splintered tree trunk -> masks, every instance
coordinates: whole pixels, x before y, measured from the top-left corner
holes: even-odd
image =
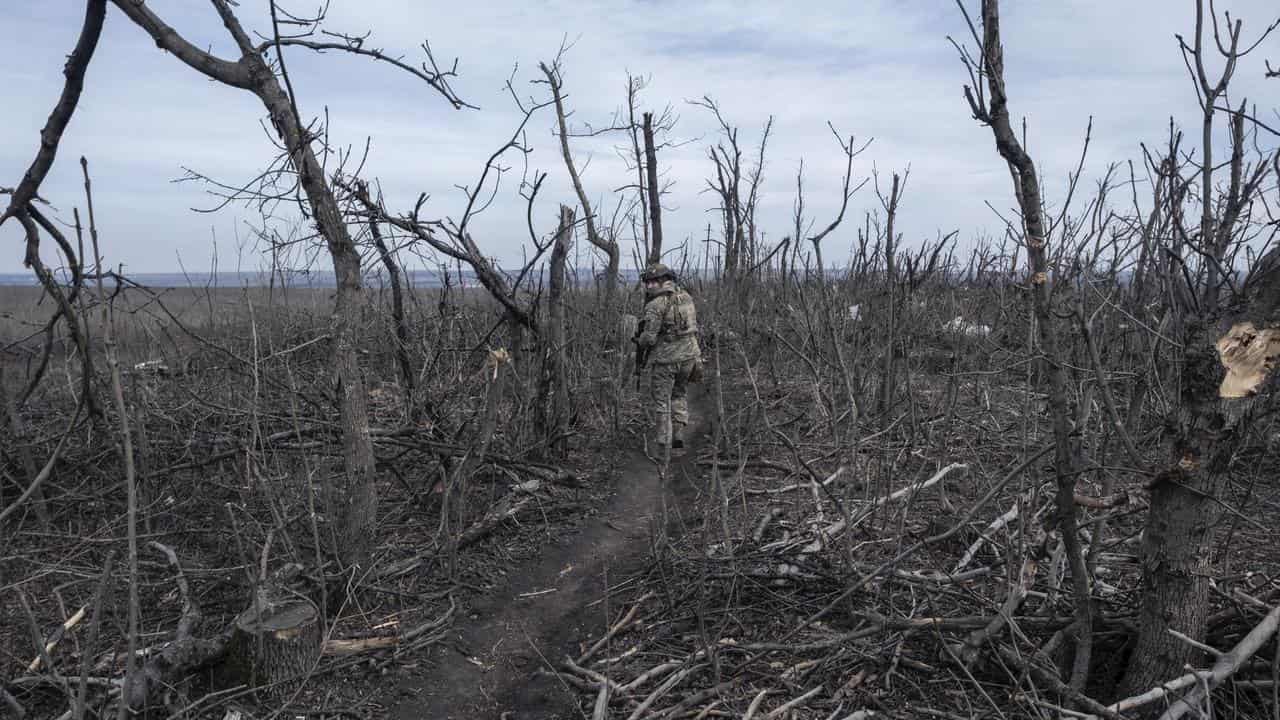
[[[550,447],[553,452],[563,457],[567,451],[567,434],[570,409],[566,368],[566,337],[564,296],[566,283],[566,261],[570,248],[574,218],[573,209],[562,205],[560,209],[560,223],[550,261],[549,312],[550,325],[548,335],[550,345],[547,355],[550,365],[549,379],[551,384],[551,408],[552,422],[548,424],[548,438]]]
[[[1263,162],[1250,174],[1244,172],[1245,135],[1243,111],[1230,120],[1231,156],[1226,164],[1230,181],[1215,194],[1212,135],[1216,100],[1227,96],[1227,88],[1239,56],[1239,21],[1229,32],[1229,50],[1217,45],[1227,59],[1220,81],[1209,84],[1200,52],[1205,6],[1197,0],[1194,68],[1202,109],[1200,252],[1206,254],[1205,278],[1197,308],[1190,300],[1191,288],[1176,285],[1174,316],[1182,320],[1183,366],[1179,375],[1181,395],[1169,467],[1151,481],[1152,495],[1142,542],[1142,587],[1138,640],[1120,690],[1127,695],[1143,692],[1203,661],[1200,651],[1171,634],[1177,632],[1197,642],[1203,641],[1207,627],[1209,560],[1220,510],[1216,495],[1229,474],[1232,457],[1247,437],[1256,406],[1271,401],[1276,393],[1275,367],[1280,356],[1280,253],[1273,249],[1252,267],[1247,283],[1238,291],[1232,282],[1228,302],[1222,302],[1224,276],[1236,273],[1227,253],[1236,236],[1243,207],[1257,199],[1258,185],[1269,170]],[[1181,257],[1179,246],[1165,251],[1170,263]],[[1280,174],[1279,152],[1271,160]],[[1171,147],[1170,160],[1178,156]]]
[[[895,258],[896,250],[894,233],[900,183],[899,175],[895,173],[893,177],[891,194],[887,209],[885,245],[886,273],[888,298],[887,327],[884,362],[883,379],[879,401],[879,408],[884,424],[888,424],[888,411],[892,407],[896,379],[895,356],[897,341],[898,309]]]
[[[1202,665],[1199,651],[1170,633],[1174,631],[1196,640],[1203,640],[1207,628],[1209,568],[1214,529],[1221,512],[1215,497],[1228,475],[1231,459],[1247,435],[1256,407],[1275,398],[1278,374],[1273,371],[1274,359],[1280,356],[1280,270],[1273,265],[1269,281],[1248,305],[1255,322],[1236,322],[1215,344],[1211,325],[1199,322],[1185,333],[1187,352],[1181,389],[1183,400],[1170,466],[1151,482],[1152,494],[1141,549],[1142,578],[1138,641],[1120,688],[1122,697],[1142,693],[1184,672],[1187,665]]]
[[[663,244],[661,222],[660,188],[658,184],[658,174],[652,120],[652,113],[643,113],[643,133],[645,148],[645,160],[647,175],[647,192],[651,241],[649,250],[648,263],[653,264],[661,261]]]
[[[1216,504],[1209,500],[1237,443],[1236,433],[1230,430],[1215,441],[1212,426],[1219,371],[1210,346],[1209,333],[1202,328],[1189,330],[1184,336],[1187,341],[1186,365],[1183,369],[1183,407],[1179,424],[1182,429],[1172,449],[1172,465],[1152,481],[1151,499],[1140,549],[1142,575],[1138,641],[1118,693],[1123,697],[1142,693],[1185,671],[1186,665],[1195,663],[1200,652],[1168,631],[1175,630],[1190,638],[1203,638],[1207,623],[1210,540],[1217,519]]]

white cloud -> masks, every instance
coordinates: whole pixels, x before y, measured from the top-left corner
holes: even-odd
[[[960,89],[967,78],[945,36],[968,36],[959,12],[950,3],[816,2],[799,4],[720,2],[540,2],[430,3],[399,0],[334,0],[329,26],[356,33],[373,30],[372,44],[416,59],[418,43],[428,38],[442,64],[459,57],[458,93],[483,109],[455,111],[423,84],[390,67],[336,53],[291,52],[287,57],[304,115],[328,117],[335,146],[360,148],[372,137],[367,175],[379,178],[392,208],[408,208],[422,191],[432,195],[425,214],[448,215],[461,211],[458,184],[473,184],[486,157],[507,139],[519,118],[503,86],[513,69],[520,93],[542,93],[535,65],[552,57],[565,36],[574,44],[565,59],[565,78],[575,123],[606,124],[623,101],[626,70],[653,77],[643,101],[653,109],[670,103],[680,116],[675,137],[692,142],[662,154],[665,179],[674,183],[663,225],[671,242],[703,236],[714,200],[703,191],[710,167],[705,148],[717,138],[710,114],[684,100],[714,96],[751,152],[768,115],[776,117],[766,163],[761,225],[774,240],[790,232],[796,169],[805,160],[807,209],[822,224],[837,212],[843,160],[826,125],[876,141],[856,163],[856,173],[912,171],[899,225],[910,244],[956,228],[969,237],[1000,226],[984,202],[1002,209],[1012,204],[1008,178],[987,130],[970,119]],[[112,7],[83,99],[43,193],[63,209],[80,202],[78,155],[92,160],[106,254],[140,272],[174,270],[178,252],[190,266],[205,263],[215,228],[224,248],[253,212],[242,208],[206,216],[186,210],[213,204],[197,185],[170,183],[186,165],[230,183],[246,181],[267,164],[274,151],[259,125],[262,109],[251,95],[211,83],[163,52]],[[1005,53],[1013,112],[1028,121],[1031,149],[1042,167],[1049,196],[1058,197],[1077,161],[1087,117],[1094,116],[1093,147],[1085,171],[1096,174],[1112,161],[1138,157],[1138,141],[1161,141],[1171,114],[1187,128],[1196,125],[1195,99],[1172,34],[1190,31],[1191,4],[1147,0],[1131,2],[1005,3]],[[6,88],[0,123],[8,131],[0,148],[0,185],[15,185],[35,151],[38,132],[61,87],[61,67],[80,26],[78,3],[22,3],[0,30],[0,80]],[[557,203],[573,201],[553,134],[551,114],[545,110],[528,127],[530,166],[550,173],[534,216],[542,231],[551,230]],[[505,261],[517,260],[526,234],[524,205],[508,181],[494,205],[472,226],[484,249]],[[600,213],[614,207],[613,189],[633,179],[612,149],[620,137],[574,141],[578,162],[589,162],[584,179]],[[155,8],[194,42],[230,54],[225,32],[206,2],[153,2]],[[1237,88],[1271,109],[1280,84],[1261,80],[1261,57],[1280,58],[1280,45],[1273,41],[1240,66]],[[849,246],[860,214],[879,206],[868,187],[853,199],[847,226],[830,241],[837,252]],[[20,237],[12,222],[0,230],[0,272],[20,271]],[[1230,3],[1254,33],[1277,11],[1269,0]],[[245,3],[245,23],[265,33],[262,3]]]

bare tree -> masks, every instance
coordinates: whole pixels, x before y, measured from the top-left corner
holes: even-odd
[[[723,269],[727,277],[736,278],[740,272],[755,266],[755,256],[760,238],[757,230],[755,214],[763,172],[765,153],[773,122],[771,115],[765,123],[758,146],[755,164],[748,168],[743,165],[743,150],[738,141],[739,130],[728,123],[716,102],[709,95],[692,103],[713,113],[723,140],[707,150],[715,168],[715,179],[708,181],[708,187],[719,199],[722,224]]]
[[[535,315],[519,298],[519,291],[545,253],[550,249],[554,239],[540,240],[533,224],[533,206],[545,178],[545,172],[521,180],[520,187],[527,206],[526,218],[534,253],[513,277],[505,273],[492,258],[485,254],[471,233],[471,223],[489,207],[503,177],[509,169],[502,161],[509,151],[525,157],[529,151],[523,139],[527,125],[538,111],[553,104],[553,100],[520,99],[509,79],[507,88],[523,116],[508,140],[487,158],[475,182],[463,187],[463,208],[457,217],[428,217],[423,215],[427,194],[421,193],[411,211],[395,214],[347,179],[338,179],[340,187],[353,193],[361,206],[362,219],[379,221],[407,234],[412,240],[447,258],[470,267],[480,283],[503,310],[508,325],[514,337],[525,330],[538,334],[542,330]],[[513,344],[518,350],[519,342],[513,340]]]
[[[605,284],[606,307],[611,307],[616,290],[621,254],[615,237],[602,237],[598,230],[598,223],[571,152],[569,141],[570,135],[564,101],[561,60],[563,49],[549,67],[546,63],[538,64],[550,87],[557,117],[558,135],[565,165],[583,212],[583,218],[589,243],[606,255]]]
[[[618,188],[617,192],[634,187],[637,199],[626,214],[634,229],[638,219],[639,231],[633,233],[637,249],[636,256],[638,264],[660,262],[663,253],[661,239],[654,246],[651,219],[656,213],[660,220],[662,187],[658,185],[657,155],[659,150],[679,145],[667,139],[657,141],[658,134],[670,134],[677,120],[669,105],[656,115],[641,108],[640,94],[649,85],[647,78],[628,73],[626,89],[627,105],[615,114],[614,129],[626,130],[629,145],[616,148],[617,153],[636,177],[635,186],[627,185]],[[658,188],[656,201],[650,191],[652,187]]]
[[[344,474],[334,488],[333,509],[340,515],[334,545],[337,556],[346,564],[363,564],[371,550],[377,514],[377,496],[374,485],[374,458],[370,437],[365,386],[359,365],[355,337],[362,294],[360,255],[348,229],[338,202],[312,145],[315,136],[302,123],[284,60],[284,48],[294,44],[317,50],[342,50],[390,62],[422,78],[457,107],[459,102],[447,85],[448,73],[437,72],[425,65],[418,70],[355,42],[319,43],[300,37],[280,37],[274,0],[271,5],[274,30],[272,39],[255,45],[226,0],[211,0],[241,56],[230,61],[194,46],[144,4],[125,0],[113,0],[114,4],[163,49],[188,66],[215,81],[253,93],[262,102],[296,172],[312,218],[331,255],[337,288],[331,329],[335,375],[343,442]],[[279,73],[268,62],[268,51],[275,49]]]
[[[53,347],[53,333],[59,318],[64,318],[68,332],[77,348],[82,364],[82,392],[91,416],[102,417],[93,390],[94,370],[87,332],[76,309],[76,301],[83,284],[82,261],[58,228],[39,211],[35,204],[40,199],[39,188],[54,163],[62,136],[71,121],[82,93],[86,74],[100,38],[106,11],[106,0],[87,0],[84,20],[78,40],[64,68],[65,82],[59,98],[40,133],[40,145],[36,155],[16,188],[0,188],[0,194],[10,194],[10,203],[0,218],[0,225],[12,217],[22,225],[26,240],[24,265],[32,269],[44,289],[54,299],[58,309],[46,326],[44,351],[38,369],[15,403],[20,407],[32,393],[42,377]],[[65,294],[43,262],[40,254],[40,228],[54,239],[65,256],[72,273],[72,289]]]
[[[895,233],[895,225],[902,186],[901,177],[893,172],[890,193],[887,199],[882,195],[877,186],[877,194],[886,213],[885,236],[886,286],[888,295],[887,316],[887,331],[884,349],[883,377],[880,389],[878,408],[883,415],[892,405],[896,378],[895,363],[897,336],[898,308],[896,295],[897,279],[895,260],[897,249]]]
[[[1248,374],[1248,358],[1280,351],[1280,340],[1265,329],[1280,320],[1280,257],[1274,249],[1252,266],[1239,284],[1235,255],[1243,244],[1242,232],[1248,227],[1250,210],[1273,166],[1280,161],[1280,152],[1251,164],[1245,161],[1249,143],[1242,100],[1238,111],[1216,104],[1227,99],[1229,84],[1239,61],[1277,27],[1271,24],[1251,47],[1241,46],[1243,23],[1226,16],[1227,36],[1225,43],[1216,18],[1197,0],[1193,43],[1178,39],[1201,104],[1201,156],[1198,170],[1200,213],[1198,234],[1187,232],[1182,221],[1182,188],[1193,184],[1177,175],[1175,149],[1160,163],[1175,190],[1164,211],[1174,239],[1159,249],[1165,258],[1163,277],[1173,326],[1180,342],[1178,402],[1171,423],[1169,464],[1150,482],[1151,500],[1142,541],[1142,593],[1137,646],[1120,688],[1127,696],[1143,692],[1181,673],[1199,654],[1195,647],[1177,638],[1174,633],[1202,642],[1208,624],[1208,569],[1219,507],[1214,499],[1230,472],[1231,460],[1248,433],[1255,412],[1275,389],[1267,370]],[[1218,110],[1229,114],[1228,132],[1231,144],[1226,188],[1215,191],[1213,155],[1214,120]],[[1225,63],[1217,82],[1208,81],[1206,20],[1213,25],[1213,43]],[[1194,263],[1203,269],[1197,281],[1186,269]],[[1231,383],[1234,376],[1249,378],[1247,387]]]
[[[833,220],[818,232],[807,237],[813,248],[818,284],[817,290],[826,333],[845,394],[850,418],[849,427],[856,428],[860,415],[860,408],[850,366],[845,357],[843,344],[839,338],[833,305],[832,291],[826,279],[822,255],[822,242],[841,225],[847,212],[849,200],[869,179],[865,179],[856,185],[852,183],[853,160],[871,144],[870,139],[860,147],[855,145],[855,138],[851,135],[845,140],[829,122],[829,127],[845,157],[846,165],[842,181],[840,208]],[[794,214],[794,227],[797,234],[796,245],[800,245],[799,236],[811,227],[812,223],[807,224],[803,215],[804,202],[802,176],[797,174],[797,195]]]
[[[1052,310],[1052,281],[1047,251],[1048,237],[1040,186],[1033,160],[1024,149],[1012,127],[1005,84],[998,0],[981,0],[982,36],[969,24],[980,58],[976,61],[962,51],[962,56],[969,71],[971,84],[965,86],[965,95],[974,118],[991,128],[998,152],[1008,165],[1022,217],[1023,243],[1026,247],[1031,299],[1044,361],[1048,367],[1049,385],[1048,405],[1055,441],[1055,467],[1057,520],[1070,566],[1075,607],[1075,623],[1072,634],[1076,642],[1070,687],[1079,691],[1087,680],[1092,646],[1092,607],[1090,585],[1078,532],[1075,501],[1078,459],[1071,436],[1071,423],[1067,400],[1067,383],[1058,336],[1058,321]],[[962,1],[957,2],[967,21],[969,17]]]
[[[551,422],[546,424],[548,445],[554,453],[562,457],[567,454],[568,447],[567,440],[570,415],[570,406],[566,351],[567,347],[565,296],[567,283],[566,262],[571,246],[574,223],[573,209],[562,205],[560,209],[560,220],[550,258],[550,275],[548,291],[548,345],[545,356],[548,368],[545,377],[550,387],[548,394]]]
[[[392,315],[395,326],[396,340],[395,352],[404,389],[406,406],[410,414],[410,419],[415,419],[419,411],[415,396],[415,378],[409,354],[411,343],[411,333],[405,313],[400,265],[393,251],[384,240],[378,220],[374,218],[369,220],[368,227],[379,257],[387,272],[392,294]],[[361,181],[356,184],[362,197],[368,198],[368,185]]]
[[[647,84],[647,80],[627,73],[627,120],[630,143],[630,156],[633,169],[637,175],[636,186],[639,214],[641,221],[641,232],[639,239],[645,249],[646,258],[652,255],[650,247],[649,212],[646,197],[646,167],[644,152],[641,145],[641,123],[636,120],[639,93]]]
[[[662,256],[663,240],[661,221],[661,194],[658,183],[657,157],[654,136],[654,124],[652,112],[645,112],[643,116],[643,130],[647,194],[647,214],[649,226],[648,262],[652,264],[660,261]]]

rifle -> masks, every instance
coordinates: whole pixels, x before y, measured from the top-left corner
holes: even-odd
[[[642,374],[644,368],[647,363],[651,348],[640,345],[639,340],[640,335],[644,332],[645,326],[645,321],[641,319],[637,327],[636,334],[630,339],[635,347],[635,366],[634,371],[636,387],[636,391],[640,392],[641,388]]]

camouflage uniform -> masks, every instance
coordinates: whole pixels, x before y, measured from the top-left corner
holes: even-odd
[[[652,368],[651,397],[653,408],[657,416],[656,441],[660,446],[683,446],[683,430],[689,421],[687,394],[687,383],[696,363],[700,361],[700,350],[696,335],[698,330],[696,311],[692,298],[686,291],[676,286],[670,274],[663,266],[656,266],[666,273],[661,286],[647,301],[643,315],[644,330],[636,340],[641,346],[651,348],[648,361]],[[645,273],[654,274],[652,268]]]

